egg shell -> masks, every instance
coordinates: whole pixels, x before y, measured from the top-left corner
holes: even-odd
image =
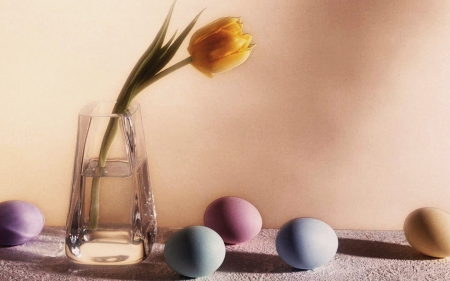
[[[7,246],[13,246],[22,244],[30,240],[39,234],[43,229],[45,221],[44,216],[40,210],[32,204],[27,202],[16,200],[6,201],[0,203],[0,245]]]
[[[405,220],[404,225],[404,232],[407,240],[412,247],[423,254],[433,257],[442,258],[450,256],[450,214],[442,210],[436,208],[425,207],[416,210],[410,213]]]
[[[204,216],[204,225],[216,231],[227,244],[236,244],[248,241],[255,237],[260,231],[262,227],[262,218],[256,207],[247,201],[238,197],[228,196],[217,199],[210,204],[205,211]]]
[[[216,232],[209,228],[202,226],[192,226],[181,229],[170,236],[165,245],[164,252],[164,257],[166,262],[171,269],[180,274],[187,277],[195,278],[209,275],[218,269],[224,261],[226,250],[224,242]]]
[[[276,237],[276,249],[281,259],[289,265],[295,268],[305,270],[313,269],[327,264],[336,254],[338,246],[338,239],[334,230],[327,224],[320,220],[312,218],[297,218],[288,222],[281,227]]]

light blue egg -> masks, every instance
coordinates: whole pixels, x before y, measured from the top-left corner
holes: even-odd
[[[313,269],[324,265],[331,261],[337,252],[338,244],[338,239],[334,230],[327,224],[320,220],[312,218],[297,218],[288,222],[281,227],[276,238],[276,249],[281,259],[289,265],[295,268],[306,270]]]
[[[164,252],[164,258],[169,267],[176,272],[184,276],[194,278],[208,275],[216,271],[224,261],[226,250],[224,242],[220,236],[212,229],[202,226],[191,226],[181,229],[170,236],[165,245]]]

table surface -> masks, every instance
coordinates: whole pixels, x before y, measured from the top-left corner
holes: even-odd
[[[409,246],[402,231],[362,231],[336,230],[339,240],[338,252],[332,261],[326,265],[315,270],[301,271],[293,269],[283,262],[276,253],[275,240],[278,229],[263,229],[258,236],[248,242],[236,245],[227,245],[227,253],[223,264],[215,273],[195,280],[357,280],[450,280],[450,259],[434,259],[418,253]],[[0,280],[155,280],[193,280],[179,275],[171,270],[164,261],[163,255],[164,243],[175,230],[171,229],[159,229],[158,238],[149,257],[139,264],[123,266],[94,266],[75,264],[66,259],[64,252],[64,229],[60,227],[45,227],[39,236],[25,244],[13,247],[0,247]]]

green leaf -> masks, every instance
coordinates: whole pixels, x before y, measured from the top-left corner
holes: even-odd
[[[152,72],[146,72],[145,80],[141,83],[139,84],[147,84],[146,86],[151,85],[146,83],[149,80],[166,66],[176,53],[184,40],[189,33],[192,29],[195,24],[203,11],[202,10],[191,22],[183,31],[170,47],[159,57],[158,58],[158,62],[156,63],[156,67],[152,68]]]
[[[160,70],[160,66],[161,60],[164,55],[167,51],[175,38],[176,34],[176,32],[167,43],[161,48],[158,51],[151,59],[146,62],[144,67],[142,71],[140,72],[138,77],[136,78],[136,82],[134,86],[135,88],[139,86],[144,80],[145,82],[145,77],[148,77],[154,75]],[[161,66],[164,67],[165,65]]]
[[[164,41],[176,1],[174,1],[164,22],[159,31],[154,39],[151,44],[138,61],[128,77],[119,95],[114,112],[117,113],[126,109],[122,104],[124,101],[126,104],[127,97],[125,96],[130,96],[132,94],[131,90],[136,87],[136,79],[145,67],[148,61],[150,61],[160,49]]]
[[[203,11],[201,11],[191,22],[179,36],[175,41],[170,47],[168,51],[164,54],[163,60],[163,62],[164,60],[166,65],[173,57],[179,48],[186,37],[192,29]]]

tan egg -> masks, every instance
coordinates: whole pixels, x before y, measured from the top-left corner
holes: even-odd
[[[439,258],[450,257],[450,214],[437,208],[426,207],[418,209],[409,214],[404,223],[404,232],[407,240],[412,247],[418,251],[426,255]]]

